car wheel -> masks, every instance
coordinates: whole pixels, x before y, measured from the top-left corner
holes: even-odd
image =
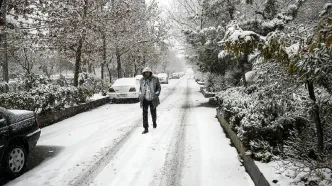
[[[3,163],[5,172],[6,176],[7,175],[11,178],[15,178],[21,175],[23,172],[26,165],[27,156],[27,152],[23,145],[11,145],[6,151],[4,155]]]

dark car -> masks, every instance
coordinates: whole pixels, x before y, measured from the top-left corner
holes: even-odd
[[[8,110],[0,107],[0,166],[1,170],[0,173],[4,173],[7,177],[14,178],[20,176],[23,172],[26,164],[28,154],[36,145],[41,133],[38,122],[34,113],[35,112],[24,110]]]

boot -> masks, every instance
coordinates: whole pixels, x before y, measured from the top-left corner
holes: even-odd
[[[157,128],[157,124],[155,122],[153,125],[153,128]]]
[[[144,134],[148,133],[148,128],[144,128],[146,129],[141,133]]]

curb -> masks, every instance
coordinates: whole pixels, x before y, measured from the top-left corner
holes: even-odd
[[[104,98],[100,99],[81,104],[82,105],[79,105],[67,108],[60,111],[55,111],[48,114],[47,115],[37,116],[40,126],[40,128],[42,128],[53,124],[68,118],[76,115],[90,110],[101,106],[106,104],[110,102],[109,96]]]
[[[237,136],[235,132],[231,129],[229,125],[220,112],[220,109],[216,108],[217,113],[217,117],[220,123],[220,124],[229,137],[236,148],[238,152],[240,157],[243,159],[243,163],[246,170],[252,179],[255,185],[256,186],[271,186],[270,184],[259,169],[252,158],[250,156],[246,155],[245,156],[246,149],[239,138]]]

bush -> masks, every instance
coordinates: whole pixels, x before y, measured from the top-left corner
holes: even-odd
[[[281,155],[285,157],[296,157],[299,159],[318,159],[317,146],[316,141],[317,136],[315,126],[312,120],[313,103],[308,97],[307,89],[302,85],[298,83],[294,83],[295,81],[284,73],[285,71],[279,65],[271,64],[255,64],[260,66],[260,68],[256,68],[258,76],[258,81],[254,84],[248,87],[233,87],[219,93],[219,107],[223,113],[225,118],[247,148],[257,160],[268,161],[274,155]],[[315,91],[320,113],[320,118],[324,128],[324,141],[326,145],[324,154],[321,154],[320,159],[332,159],[328,154],[332,154],[332,99],[332,95],[325,89],[317,87]]]
[[[28,75],[24,75],[19,77],[17,81],[9,83],[0,83],[0,102],[0,106],[11,109],[21,109],[32,110],[39,113],[43,114],[50,111],[62,109],[68,106],[73,106],[73,105],[86,102],[88,98],[92,96],[93,94],[102,90],[102,82],[86,74],[81,74],[80,77],[81,86],[79,88],[69,85],[68,81],[62,76],[56,80],[52,80],[48,79],[43,76],[32,74]]]
[[[72,86],[68,87],[62,87],[58,85],[49,84],[47,85],[42,84],[36,88],[34,88],[29,91],[23,91],[0,94],[0,106],[3,107],[13,109],[21,109],[32,110],[38,113],[44,114],[45,113],[54,110],[59,110],[64,108],[67,106],[73,106],[73,105],[86,102],[87,98],[93,95],[92,91],[83,87],[76,88]]]
[[[9,91],[9,87],[8,83],[4,82],[0,82],[0,93],[7,93]]]
[[[259,64],[261,68],[256,68],[258,76],[258,81],[254,84],[248,87],[236,87],[230,88],[218,94],[219,100],[219,106],[224,113],[225,118],[230,124],[232,128],[237,134],[244,144],[252,153],[254,158],[268,162],[272,155],[283,153],[283,143],[294,134],[293,131],[298,128],[299,129],[305,128],[309,122],[308,116],[310,103],[307,98],[304,86],[296,86],[291,78],[287,78],[280,66],[268,64]]]
[[[219,92],[231,87],[232,85],[232,83],[230,79],[232,79],[232,77],[227,74],[227,72],[225,76],[221,75],[219,75],[212,73],[208,73],[206,77],[205,84],[206,88],[207,86],[207,91],[212,92]]]
[[[94,94],[102,92],[107,92],[107,87],[105,82],[99,78],[98,78],[91,74],[87,73],[80,73],[79,76],[79,86],[89,90],[93,91]]]

